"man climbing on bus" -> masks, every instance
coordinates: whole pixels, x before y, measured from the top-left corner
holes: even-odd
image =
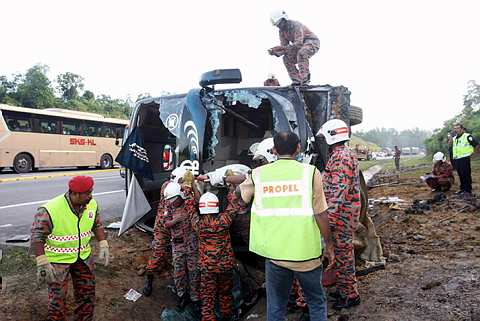
[[[320,42],[317,36],[304,25],[298,21],[290,20],[284,10],[278,10],[271,13],[271,24],[279,28],[280,45],[267,50],[269,54],[278,57],[283,56],[283,62],[292,81],[292,86],[307,85],[310,81],[309,59],[319,50]]]

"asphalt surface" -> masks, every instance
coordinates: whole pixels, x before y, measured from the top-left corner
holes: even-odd
[[[21,175],[6,171],[0,172],[0,244],[15,235],[30,234],[30,229],[36,209],[50,199],[62,193],[66,192],[68,180],[74,175],[88,175],[93,177],[95,182],[93,196],[98,202],[102,221],[113,221],[121,218],[125,202],[124,180],[119,176],[119,169],[105,170],[98,170],[90,169],[81,171],[73,170],[58,169],[56,170],[47,170]]]

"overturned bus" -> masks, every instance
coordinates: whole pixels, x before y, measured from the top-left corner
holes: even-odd
[[[130,222],[137,222],[136,226],[143,230],[152,232],[162,183],[169,178],[172,170],[179,166],[186,166],[196,175],[208,172],[229,164],[242,164],[252,167],[252,157],[249,153],[249,147],[280,131],[293,131],[300,137],[301,149],[300,161],[312,164],[323,171],[328,155],[328,148],[324,140],[314,136],[320,128],[327,120],[336,118],[344,120],[350,127],[362,122],[362,109],[350,105],[350,91],[343,86],[270,87],[235,88],[231,89],[216,89],[215,85],[241,82],[241,72],[237,69],[211,71],[201,76],[200,88],[190,90],[187,94],[171,95],[145,99],[138,101],[132,114],[129,127],[130,132],[136,128],[141,133],[152,171],[153,178],[137,177],[139,184],[152,208],[146,215],[142,213],[126,212]],[[367,250],[369,256],[365,260],[378,260],[381,255],[381,248],[372,223],[366,214],[367,206],[366,186],[362,177],[362,216],[360,220],[365,227],[362,238],[369,237],[369,241],[357,241],[356,245]],[[243,226],[239,237],[231,237],[236,252],[246,252],[248,248],[248,221]],[[127,171],[126,180],[127,188],[132,175],[131,171]]]

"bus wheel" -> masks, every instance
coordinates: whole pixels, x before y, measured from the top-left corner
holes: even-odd
[[[18,173],[27,173],[31,171],[32,169],[33,162],[32,158],[28,154],[22,153],[15,156],[13,167],[15,172]]]
[[[100,163],[100,167],[103,169],[109,169],[113,167],[113,162],[112,157],[108,154],[104,154],[101,156]]]
[[[4,168],[5,167],[0,167],[0,173]]]

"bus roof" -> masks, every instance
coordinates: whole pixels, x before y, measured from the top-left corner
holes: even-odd
[[[4,110],[37,114],[40,115],[52,116],[77,119],[88,120],[127,125],[129,121],[125,119],[109,118],[103,116],[99,114],[65,109],[55,108],[39,109],[22,107],[0,104],[0,110]]]

